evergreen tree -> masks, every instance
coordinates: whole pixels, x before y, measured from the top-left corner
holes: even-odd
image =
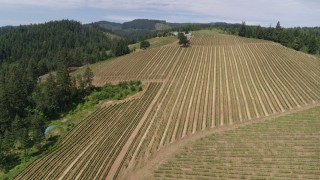
[[[31,119],[28,121],[31,123],[32,139],[35,144],[37,144],[41,142],[41,139],[42,141],[44,137],[44,133],[46,126],[45,118],[41,115],[36,113],[36,114],[31,115],[27,118]],[[40,148],[39,146],[37,147]],[[41,149],[37,149],[39,150]]]
[[[79,73],[76,77],[76,80],[77,86],[80,91],[84,91],[85,89],[85,84],[83,80],[83,76],[80,74]]]
[[[244,37],[246,36],[246,26],[245,22],[242,22],[242,23],[239,30],[239,36]]]
[[[253,32],[252,28],[248,27],[247,26],[246,31],[245,37],[249,38],[252,37],[253,37]]]
[[[5,131],[9,129],[9,126],[10,120],[7,108],[7,100],[5,96],[5,92],[4,88],[5,86],[4,82],[1,80],[2,78],[0,77],[0,137],[4,135]]]
[[[278,21],[275,29],[274,29],[272,37],[275,42],[279,42],[279,44],[282,40],[282,27],[280,26],[280,22]]]
[[[273,35],[272,37],[273,33],[273,27],[272,29],[271,25],[266,29],[265,38],[267,40],[273,40]]]
[[[5,167],[4,168],[5,162],[5,148],[4,150],[1,136],[0,137],[0,171],[4,171]]]
[[[317,46],[317,42],[314,36],[310,41],[308,45],[308,53],[312,54],[316,54],[317,52],[318,47]]]
[[[72,99],[72,94],[74,89],[73,89],[74,87],[71,80],[71,76],[69,75],[67,67],[63,65],[62,65],[58,68],[56,77],[57,87],[59,93],[58,97],[59,101],[59,105],[60,109],[61,110],[69,106],[70,103],[71,105]]]
[[[127,42],[124,40],[120,40],[120,42],[119,40],[113,48],[112,51],[115,56],[119,56],[124,55],[130,53],[130,50],[129,50]]]
[[[11,150],[13,146],[14,142],[14,140],[11,134],[7,129],[3,135],[0,134],[0,170],[6,173],[8,170],[11,163],[9,161],[11,160],[7,157],[10,157],[12,155],[12,151]]]
[[[303,45],[302,41],[300,37],[294,37],[294,39],[292,43],[292,48],[298,51],[303,47]]]
[[[19,137],[23,134],[20,133],[20,130],[24,127],[24,123],[22,119],[17,115],[16,116],[13,120],[11,124],[11,130],[13,135],[15,139],[21,140],[23,138]]]
[[[257,26],[255,34],[255,37],[259,39],[263,39],[264,38],[264,34],[263,30],[260,25],[258,26]]]
[[[28,88],[26,82],[26,77],[21,66],[17,65],[13,65],[9,67],[8,77],[6,77],[7,80],[4,87],[4,97],[3,97],[6,102],[6,108],[8,112],[9,117],[13,119],[16,115],[20,115],[18,116],[23,117],[25,116],[25,109],[28,105]]]
[[[59,89],[56,87],[58,86],[54,75],[50,73],[45,83],[42,84],[38,86],[33,94],[33,99],[36,105],[37,111],[41,112],[50,118],[58,113],[59,109]]]
[[[93,88],[93,85],[92,84],[94,75],[92,71],[89,66],[90,65],[86,65],[86,68],[83,75],[83,79],[84,87],[89,90]]]

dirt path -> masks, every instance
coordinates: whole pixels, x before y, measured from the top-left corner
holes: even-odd
[[[266,62],[265,66],[269,69],[268,74],[270,70],[270,72],[271,72],[273,76],[272,75],[273,79],[272,77],[274,83],[278,82],[280,85],[273,86],[278,89],[278,91],[283,98],[283,99],[285,102],[285,104],[290,108],[288,109],[292,109],[292,108],[291,104],[290,104],[288,99],[286,97],[283,92],[283,91],[285,91],[278,88],[283,87],[283,89],[285,89],[288,94],[289,95],[291,99],[295,99],[294,98],[291,93],[288,89],[284,84],[282,80],[281,80],[277,74],[274,69],[277,69],[273,67],[277,67],[278,66],[274,63],[276,62],[269,61],[271,62],[267,61],[264,61]],[[262,50],[258,49],[261,53],[262,53]],[[264,54],[263,55],[264,57]]]
[[[171,124],[171,122],[173,119],[174,114],[176,113],[175,110],[179,100],[180,95],[181,96],[183,88],[180,88],[180,89],[175,100],[171,109],[171,111],[164,131],[160,142],[160,146],[163,146],[164,143],[168,134],[169,127]],[[180,72],[180,68],[183,73],[184,69],[188,66],[186,66],[182,63],[177,70],[179,72]],[[179,78],[176,73],[173,81],[171,82],[174,82]],[[186,75],[182,83],[181,87],[183,87],[186,81]],[[172,91],[176,92],[178,90],[178,86],[175,86],[174,90]],[[183,57],[184,59],[185,57],[186,53]]]
[[[320,106],[320,102],[303,106],[300,108],[293,109],[286,111],[282,113],[274,114],[268,116],[255,119],[252,121],[248,121],[241,123],[236,123],[231,126],[225,126],[217,128],[210,129],[203,131],[201,131],[195,134],[191,134],[183,138],[179,141],[174,142],[165,146],[161,149],[146,163],[144,167],[136,170],[131,170],[127,172],[127,174],[122,179],[138,180],[145,179],[152,179],[153,171],[158,168],[161,164],[166,162],[170,158],[180,151],[181,151],[182,147],[186,146],[194,141],[212,134],[215,133],[219,133],[231,130],[252,124],[261,122],[288,115],[305,110],[315,107]]]
[[[191,133],[195,133],[197,129],[197,125],[199,120],[201,99],[203,94],[202,94],[203,92],[204,78],[206,74],[204,68],[205,70],[206,60],[207,62],[206,58],[204,61],[204,57],[205,51],[203,47],[202,49],[199,49],[203,52],[202,53],[200,60],[200,65],[199,63],[200,69],[201,74],[202,72],[200,79],[200,86],[198,86],[198,88],[199,92],[197,93],[196,100],[196,104],[194,114],[192,129]]]
[[[178,96],[175,103],[171,113],[173,116],[174,112],[175,114],[178,112],[175,124],[173,130],[174,128],[171,138],[170,142],[172,142],[176,140],[176,133],[177,133],[180,121],[184,103],[186,98],[187,91],[186,89],[183,93],[184,87],[189,87],[191,81],[188,81],[190,77],[187,75],[183,78],[183,82],[179,91]],[[187,70],[184,71],[190,72],[191,67],[192,69],[192,64],[191,62],[188,66],[184,66],[187,67]],[[175,108],[179,100],[181,101],[180,108],[178,105],[178,109]],[[170,117],[167,125],[169,125],[169,121],[171,121]],[[188,86],[184,85],[187,84],[188,84]],[[172,119],[172,116],[171,117]]]
[[[254,91],[258,97],[259,101],[261,102],[260,104],[262,108],[262,110],[264,114],[264,116],[268,116],[270,114],[267,111],[266,106],[265,108],[265,103],[262,98],[260,92],[260,90],[258,90],[256,83],[260,83],[260,78],[257,78],[257,80],[254,80],[253,76],[256,76],[252,74],[254,73],[249,69],[253,69],[251,70],[255,71],[255,68],[251,68],[250,65],[253,66],[252,60],[252,56],[249,55],[247,51],[242,52],[243,56],[246,57],[244,63],[245,61],[245,65],[248,70],[249,76],[250,79],[255,91]],[[249,63],[247,62],[250,61]]]
[[[86,153],[88,149],[92,146],[95,141],[92,141],[77,157],[77,158],[73,160],[71,164],[67,167],[58,179],[58,180],[62,180],[64,177],[77,162],[84,154],[85,153]]]
[[[250,99],[252,104],[253,104],[254,113],[256,116],[256,118],[259,118],[260,116],[259,109],[258,111],[257,105],[258,107],[257,102],[254,101],[255,98],[252,91],[254,91],[250,88],[249,81],[250,81],[248,76],[250,76],[249,72],[250,72],[249,68],[248,70],[245,64],[246,60],[246,58],[241,48],[243,46],[238,46],[236,50],[238,52],[240,60],[239,63],[241,67],[240,66],[242,73],[243,71],[242,75],[244,76],[244,83],[249,95],[249,99]]]
[[[225,50],[225,48],[224,46],[222,50],[223,52],[223,63],[226,65],[224,66],[225,76],[226,81],[225,84],[226,84],[227,96],[228,112],[228,122],[231,124],[233,124],[232,113],[231,100],[230,89],[229,85],[230,81],[229,79],[230,73],[228,76],[227,61]]]
[[[190,97],[192,97],[189,102],[188,109],[187,108],[187,113],[183,129],[182,137],[186,136],[188,127],[188,125],[191,113],[191,109],[194,98],[195,94],[194,96],[196,90],[197,84],[199,81],[198,82],[199,73],[200,65],[196,67],[199,68],[198,70],[197,68],[197,73],[196,78],[194,82],[195,82],[193,88],[192,93]],[[197,49],[196,53],[199,54],[199,50]],[[190,86],[189,88],[191,88]]]
[[[230,69],[232,82],[231,85],[233,88],[230,89],[234,89],[235,97],[238,97],[236,98],[236,102],[235,104],[237,108],[238,113],[238,117],[241,123],[243,119],[242,115],[241,108],[240,98],[238,90],[236,83],[235,68],[236,67],[232,66],[232,63],[234,63],[234,60],[232,56],[231,55],[231,48],[230,48],[228,56],[229,56],[229,63],[228,65]]]
[[[179,124],[181,124],[183,123],[182,118],[183,109],[186,104],[187,96],[189,93],[190,88],[187,88],[183,98],[182,101],[180,109],[179,108],[177,119],[174,130],[171,140],[172,143],[176,138]],[[190,87],[192,81],[190,80],[195,71],[196,67],[196,65],[192,63],[195,63],[194,59],[196,52],[197,51],[194,51],[192,56],[190,66],[187,72],[188,72],[186,76],[188,79],[188,84],[184,87]],[[191,66],[193,68],[190,70]]]
[[[251,120],[252,118],[250,112],[248,103],[246,95],[244,91],[243,83],[239,83],[241,91],[242,96],[244,97],[244,101],[247,115],[248,120]],[[236,77],[238,77],[238,82],[242,82],[240,76],[240,72],[239,68],[241,67],[238,67],[238,62],[236,62],[237,60],[235,56],[235,53],[232,47],[231,46],[231,50],[234,61],[235,67],[237,73]]]
[[[213,85],[213,90],[212,97],[213,95],[212,105],[212,111],[211,118],[212,120],[211,124],[211,128],[214,128],[215,126],[215,117],[214,119],[216,112],[216,89],[217,73],[217,49],[218,48],[214,47],[215,51],[214,56],[214,67],[213,74],[214,78]]]
[[[212,63],[212,48],[211,48],[207,48],[206,58],[208,62],[209,60],[209,66],[208,66],[206,71],[208,75],[207,74],[206,84],[207,82],[205,97],[204,110],[203,114],[202,129],[203,131],[206,127],[208,106],[209,95],[210,85],[211,70],[209,69],[213,66],[211,65]],[[211,50],[210,54],[210,58],[209,59],[209,54],[208,56],[209,49]]]
[[[112,179],[115,175],[117,171],[120,167],[122,161],[130,147],[130,146],[134,139],[137,135],[140,129],[143,125],[145,121],[146,121],[149,114],[152,110],[163,90],[164,90],[165,84],[162,84],[157,94],[152,101],[143,116],[139,123],[132,133],[127,141],[121,150],[110,169],[110,170],[106,178],[107,179]],[[177,60],[172,67],[172,68],[168,74],[167,79],[172,74],[174,69],[178,62],[178,60]],[[180,58],[182,51],[180,51],[178,58]]]
[[[148,72],[148,71],[152,66],[154,63],[156,63],[156,61],[153,61],[157,56],[159,53],[163,48],[163,47],[159,48],[158,50],[154,55],[142,69],[138,74],[136,77],[138,78],[136,79],[141,79],[141,73],[145,72],[144,73]],[[152,65],[150,66],[149,67],[150,62]],[[145,69],[148,67],[148,68],[146,71]]]
[[[272,102],[270,97],[266,91],[267,88],[271,93],[275,99],[282,112],[284,111],[284,109],[276,96],[274,92],[267,81],[264,74],[263,74],[259,64],[257,58],[250,48],[248,46],[248,49],[252,56],[254,57],[252,63],[258,68],[258,72],[255,68],[253,69],[256,75],[257,76],[262,77],[263,82],[260,81],[260,78],[256,78],[258,79],[258,82],[263,91],[266,98],[272,111],[272,115],[273,114],[277,112]],[[266,89],[262,84],[265,84],[267,87]],[[300,107],[299,105],[298,107]]]

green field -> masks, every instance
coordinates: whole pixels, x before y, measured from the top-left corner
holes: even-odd
[[[184,147],[182,151],[178,153],[154,171],[154,178],[157,179],[320,179],[320,106],[312,109],[286,116],[237,128],[233,130],[214,134],[199,140],[188,146]]]

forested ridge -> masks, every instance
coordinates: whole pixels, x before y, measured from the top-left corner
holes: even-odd
[[[42,153],[45,149],[46,144],[45,135],[45,129],[52,119],[57,118],[66,113],[71,109],[75,107],[78,103],[82,102],[84,97],[90,93],[93,88],[91,83],[93,76],[91,70],[87,68],[84,74],[78,77],[71,77],[66,66],[60,65],[57,71],[56,75],[50,74],[45,83],[37,84],[37,76],[33,73],[32,68],[24,69],[22,65],[18,64],[13,64],[8,67],[6,73],[2,72],[0,79],[0,171],[6,172],[26,159]]]
[[[296,27],[286,28],[281,26],[279,21],[275,27],[265,27],[258,25],[246,25],[244,21],[242,24],[233,24],[221,22],[211,23],[168,23],[165,21],[157,20],[137,19],[132,21],[123,23],[123,24],[107,22],[98,22],[90,24],[100,27],[106,31],[114,33],[124,37],[131,43],[135,43],[142,40],[160,35],[169,35],[171,31],[176,31],[180,32],[189,31],[195,31],[203,29],[209,29],[216,28],[228,33],[244,37],[269,40],[279,43],[285,46],[296,50],[311,54],[316,54],[320,55],[320,27]],[[167,26],[167,29],[159,30],[155,29],[156,24],[163,24]]]
[[[106,59],[113,54],[107,54],[108,49],[109,50],[115,49],[119,40],[111,39],[102,32],[99,28],[92,26],[84,26],[77,21],[64,20],[60,21],[54,21],[43,24],[0,28],[0,64],[4,63],[8,64],[15,62],[26,64],[30,63],[34,63],[40,74],[43,74],[49,71],[56,69],[58,64],[63,64],[67,66],[80,66],[88,63],[92,63]]]
[[[128,22],[123,23],[122,28],[125,29],[143,29],[154,30],[156,29],[155,25],[159,23],[163,24],[166,24],[166,21],[158,20],[139,19],[135,19],[135,20]]]
[[[128,43],[133,44],[146,39],[152,38],[157,36],[159,32],[155,28],[155,22],[151,20],[135,20],[131,22],[127,22],[123,24],[109,22],[107,21],[101,21],[88,24],[86,26],[92,27],[97,27],[103,31],[105,32],[114,34],[123,37],[127,40]],[[137,25],[137,22],[141,22],[139,23]],[[146,23],[146,25],[143,24]]]
[[[165,31],[164,35],[165,34],[171,31],[176,31],[180,32],[189,31],[195,31],[203,29],[219,29],[229,34],[238,35],[243,37],[268,40],[282,44],[284,46],[300,51],[311,54],[315,54],[320,55],[320,27],[292,27],[288,28],[280,26],[282,25],[278,21],[275,27],[269,26],[270,27],[265,27],[258,25],[248,25],[244,22],[241,24],[234,24],[219,22],[217,23],[167,23],[171,26],[170,30]]]
[[[66,113],[84,100],[85,96],[89,95],[93,89],[91,82],[93,77],[91,70],[87,67],[83,74],[76,77],[70,77],[68,67],[80,66],[106,59],[110,57],[118,56],[129,53],[128,43],[125,38],[112,39],[105,35],[103,31],[97,27],[93,27],[84,26],[79,22],[67,20],[61,21],[54,21],[42,24],[12,27],[6,27],[0,28],[0,172],[6,172],[18,164],[25,159],[34,155],[41,154],[45,149],[46,142],[44,132],[45,129],[52,119],[57,118]],[[56,71],[55,75],[50,74],[45,82],[39,84],[38,81],[39,76],[52,71]]]
[[[287,47],[300,51],[311,54],[320,54],[320,27],[303,27],[285,28],[280,25],[279,21],[275,27],[271,27],[251,26],[246,25],[244,21],[239,28],[232,27],[232,26],[228,27],[224,27],[223,29],[233,34],[238,34],[239,36],[251,38],[263,39],[273,41],[281,44]]]

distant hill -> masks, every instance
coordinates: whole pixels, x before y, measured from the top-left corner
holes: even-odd
[[[51,70],[56,68],[57,64],[62,63],[68,66],[80,66],[87,63],[92,63],[107,58],[105,52],[109,50],[114,46],[115,40],[111,40],[111,38],[107,36],[99,29],[95,27],[87,27],[76,21],[63,20],[61,21],[52,21],[44,24],[28,25],[13,27],[6,27],[0,28],[0,64],[9,63],[24,63],[26,64],[31,63],[36,64],[39,74],[43,74]]]
[[[166,30],[172,28],[168,25],[167,25],[165,21],[159,20],[135,19],[137,20],[135,20],[131,21],[123,23],[124,24],[105,21],[100,21],[89,24],[86,24],[86,26],[93,26],[98,27],[103,31],[110,35],[110,33],[119,37],[123,37],[124,38],[131,44],[133,44],[139,41],[155,37],[157,35],[156,31],[159,30]]]
[[[124,30],[129,30],[127,29],[136,30],[163,30],[170,29],[171,27],[166,21],[162,20],[158,20],[140,19],[136,19],[131,21],[122,23],[118,23],[106,21],[102,21],[94,22],[86,25],[96,25],[107,30],[113,31]]]
[[[85,25],[97,25],[100,27],[111,30],[128,29],[152,30],[163,30],[158,28],[160,27],[158,26],[162,26],[166,27],[164,29],[187,26],[196,25],[227,25],[225,26],[232,25],[239,26],[242,24],[236,23],[217,22],[203,23],[178,23],[166,22],[165,20],[145,19],[134,19],[134,20],[122,23],[119,23],[107,21],[99,21],[91,23]]]
[[[213,26],[218,27],[234,27],[238,28],[242,24],[234,24],[223,22],[200,23],[171,23],[164,20],[142,19],[137,19],[122,23],[118,23],[106,21],[100,21],[88,24],[86,25],[97,26],[101,28],[105,31],[110,32],[116,34],[120,36],[124,36],[130,39],[134,42],[153,37],[155,35],[154,31],[158,31],[179,30],[177,31],[191,30],[193,31],[208,28]]]
[[[97,22],[96,22],[89,24],[86,25],[96,25],[105,29],[112,30],[110,31],[118,30],[122,29],[122,24],[120,23],[111,22],[107,21],[99,21]]]
[[[122,27],[124,28],[122,29],[143,29],[152,30],[156,30],[156,26],[160,24],[166,24],[166,21],[160,20],[156,20],[140,19],[135,19],[135,20],[123,23]]]

